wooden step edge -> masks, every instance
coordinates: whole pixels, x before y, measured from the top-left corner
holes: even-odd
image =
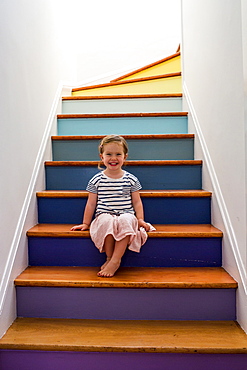
[[[135,288],[146,289],[150,288],[159,289],[236,289],[238,285],[236,281],[221,267],[201,268],[178,268],[180,267],[169,268],[121,267],[112,279],[98,277],[97,274],[99,267],[49,267],[45,266],[35,267],[29,267],[16,278],[14,282],[15,286],[28,287],[72,287],[83,288],[87,287],[96,288]]]
[[[164,98],[180,98],[184,95],[181,93],[171,93],[167,94],[149,94],[129,95],[110,95],[86,96],[66,96],[62,97],[62,101],[77,100],[83,100],[112,99],[135,99]]]
[[[153,76],[142,78],[138,78],[130,80],[119,81],[107,83],[100,84],[75,88],[72,89],[72,93],[78,91],[90,90],[91,89],[108,87],[120,85],[125,84],[135,83],[142,82],[151,81],[149,80],[164,79],[177,77],[181,77],[181,72],[177,72],[175,73],[163,74],[161,75]]]
[[[211,225],[204,224],[182,225],[166,225],[153,225],[157,230],[148,233],[149,238],[222,238],[223,234],[222,231],[216,228]],[[75,225],[69,224],[38,224],[33,227],[27,231],[27,237],[45,237],[58,238],[62,237],[67,238],[89,238],[90,236],[89,231],[69,231]]]
[[[114,82],[119,81],[125,78],[129,77],[133,75],[141,72],[156,66],[162,63],[166,62],[179,56],[180,56],[180,52],[178,52],[168,57],[162,59],[153,63],[147,65],[143,67],[126,74],[115,79],[110,82]]]
[[[195,134],[156,134],[158,135],[152,134],[148,134],[146,135],[120,135],[123,137],[127,140],[155,140],[160,139],[164,140],[167,139],[171,140],[176,139],[194,139]],[[51,139],[55,141],[66,140],[70,141],[71,140],[82,140],[80,141],[87,140],[101,140],[106,136],[104,135],[87,135],[89,136],[83,135],[59,135],[61,136],[55,135],[57,136],[51,136]]]
[[[197,166],[201,166],[202,164],[202,160],[131,160],[125,162],[125,166]],[[56,167],[59,166],[68,166],[72,167],[81,166],[87,167],[88,166],[98,166],[99,161],[46,161],[44,166],[52,166]]]
[[[123,118],[146,117],[186,117],[188,116],[188,112],[163,112],[157,113],[159,112],[151,113],[103,113],[83,114],[70,114],[72,113],[64,114],[58,114],[57,117],[59,119],[79,119],[88,118],[86,119],[93,118]]]
[[[210,197],[211,199],[212,193],[204,190],[139,190],[140,194],[142,198],[158,198],[156,197],[165,198],[163,197],[172,198],[172,197],[179,198],[195,198]],[[36,192],[37,198],[84,198],[88,197],[88,191],[84,190],[47,190],[43,191]]]
[[[187,353],[196,354],[200,353],[223,354],[247,354],[247,336],[236,321],[190,321],[136,320],[94,320],[72,319],[28,318],[17,318],[5,335],[0,341],[0,349],[17,350],[60,351],[101,352],[115,352],[156,353]]]

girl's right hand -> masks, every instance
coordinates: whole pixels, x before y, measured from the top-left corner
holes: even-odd
[[[85,224],[81,224],[79,225],[74,226],[69,230],[72,231],[82,231],[87,230],[89,229],[89,225]]]

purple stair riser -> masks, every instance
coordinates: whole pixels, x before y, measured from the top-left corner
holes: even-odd
[[[154,289],[150,288],[146,289],[110,288],[74,288],[52,287],[17,287],[17,312],[20,317],[66,318],[79,319],[97,319],[164,320],[236,320],[235,305],[235,289]]]
[[[222,264],[221,238],[148,238],[147,242],[142,246],[140,254],[127,250],[122,260],[122,266],[133,267],[220,267]],[[97,249],[89,238],[54,238],[42,237],[44,238],[29,237],[29,266],[101,266],[105,259],[105,254],[100,254]]]
[[[103,353],[93,352],[79,352],[27,351],[14,351],[2,350],[0,353],[0,365],[2,370],[95,370],[124,370],[128,369],[143,370],[227,370],[246,370],[247,354],[201,354],[197,353],[193,354],[175,353],[132,353],[110,352]]]

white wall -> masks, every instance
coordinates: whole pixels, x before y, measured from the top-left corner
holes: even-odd
[[[239,281],[238,300],[238,315],[239,322],[247,329],[247,317],[245,312],[246,300],[244,289],[246,289],[246,192],[245,167],[246,163],[245,144],[244,86],[241,0],[182,0],[182,18],[183,36],[182,46],[184,89],[188,106],[191,111],[190,122],[190,130],[197,133],[196,156],[204,158],[204,176],[203,180],[204,188],[213,191],[213,223],[224,231],[223,254],[223,266]]]
[[[57,2],[48,0],[0,0],[0,43],[1,47],[0,70],[0,106],[1,118],[0,151],[1,155],[0,168],[1,177],[0,190],[0,233],[1,237],[0,250],[0,275],[1,279],[0,292],[0,337],[15,315],[15,297],[13,287],[13,277],[25,267],[27,262],[27,255],[25,231],[36,222],[36,206],[34,190],[31,186],[36,186],[35,173],[39,167],[38,159],[41,154],[40,150],[47,123],[53,117],[49,117],[59,85],[61,79],[73,79],[74,74],[69,65],[66,55],[62,49],[62,41],[59,35],[59,25],[56,20],[56,10]],[[41,172],[38,181],[40,189],[44,188],[44,179]],[[11,272],[13,261],[18,247],[18,261]],[[29,218],[25,220],[28,205],[32,209]],[[49,147],[44,157],[49,158]]]

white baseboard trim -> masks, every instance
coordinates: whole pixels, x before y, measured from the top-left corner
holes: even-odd
[[[244,291],[247,296],[246,273],[245,268],[242,260],[240,254],[236,237],[231,221],[218,180],[205,139],[204,138],[196,112],[194,108],[192,100],[185,82],[183,84],[183,93],[188,105],[189,111],[191,115],[197,136],[200,143],[201,149],[204,157],[203,159],[207,167],[211,182],[213,187],[213,191],[219,207],[219,209],[225,229],[233,255],[234,255],[235,261],[244,290]]]

